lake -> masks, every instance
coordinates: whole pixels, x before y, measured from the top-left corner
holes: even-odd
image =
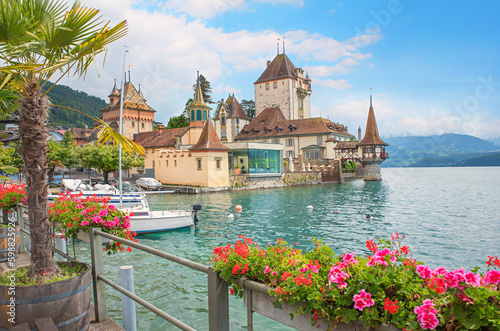
[[[500,256],[499,234],[500,224],[498,209],[500,202],[500,167],[465,168],[382,168],[382,182],[349,181],[341,185],[321,185],[194,195],[171,195],[148,197],[153,208],[161,208],[162,203],[178,201],[188,205],[199,203],[204,209],[197,215],[200,221],[196,231],[187,229],[173,232],[138,236],[140,243],[207,265],[213,247],[235,242],[240,234],[253,238],[262,247],[280,237],[291,243],[298,242],[301,249],[312,249],[314,237],[321,239],[338,254],[352,252],[363,255],[368,253],[364,243],[369,239],[390,238],[391,233],[398,232],[407,235],[405,242],[412,250],[414,258],[424,262],[431,267],[443,266],[450,268],[484,266],[488,256]],[[134,249],[132,253],[123,253],[105,257],[106,276],[118,281],[119,265],[134,265],[136,293],[182,321],[197,329],[208,330],[206,275],[166,262]],[[138,307],[138,330],[176,329],[142,307]],[[246,312],[241,299],[230,297],[231,330],[246,328]],[[107,286],[109,316],[121,323],[121,306],[119,293]],[[254,323],[255,330],[288,330],[288,328],[255,314]],[[89,261],[89,247],[84,243],[78,243],[78,259]],[[235,205],[243,206],[242,213],[235,213]],[[234,219],[227,218],[228,213],[234,214]],[[366,220],[366,214],[372,215],[372,220]],[[339,209],[341,214],[334,214],[333,209]],[[314,210],[307,210],[310,204]]]

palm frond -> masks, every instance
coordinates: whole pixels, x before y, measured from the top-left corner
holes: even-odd
[[[144,148],[126,137],[117,132],[101,119],[92,116],[78,110],[63,106],[51,104],[51,106],[56,107],[62,108],[74,111],[78,113],[93,119],[94,121],[99,123],[98,142],[101,146],[108,142],[113,144],[113,146],[117,145],[121,145],[126,152],[133,153],[143,156],[145,156],[145,152]]]

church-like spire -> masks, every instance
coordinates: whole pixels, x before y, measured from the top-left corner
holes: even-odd
[[[191,106],[206,107],[208,107],[204,101],[203,95],[201,87],[199,71],[197,73],[197,83],[194,98],[192,103]]]
[[[370,95],[370,105],[365,134],[364,138],[358,145],[380,145],[389,146],[380,138],[373,108],[372,103],[372,95]]]

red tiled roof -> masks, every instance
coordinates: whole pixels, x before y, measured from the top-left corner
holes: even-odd
[[[359,143],[359,145],[383,145],[388,146],[388,144],[383,141],[380,137],[378,131],[377,125],[372,104],[372,98],[370,95],[370,106],[364,138]]]
[[[176,143],[175,137],[183,134],[188,128],[184,127],[185,128],[180,128],[168,129],[161,131],[152,131],[139,133],[134,135],[134,141],[143,147],[148,148],[175,147]]]
[[[321,134],[338,133],[343,135],[352,136],[350,134],[333,129],[334,125],[331,121],[321,118],[314,118],[290,120],[286,120],[278,106],[273,108],[266,108],[247,125],[242,130],[235,140],[247,140],[278,137],[283,136],[309,135],[314,134]],[[271,129],[270,131],[266,132],[265,128]],[[281,130],[277,132],[276,128]]]
[[[298,79],[293,72],[293,70],[295,67],[288,57],[284,54],[278,54],[274,59],[268,66],[264,72],[254,84],[276,80],[278,79],[291,78]]]
[[[342,142],[338,142],[334,149],[357,149],[358,147],[358,142],[356,141],[344,141]]]
[[[74,137],[78,139],[85,139],[89,136],[94,132],[94,129],[82,128],[72,128],[71,131]]]
[[[130,81],[124,84],[124,88],[123,105],[124,108],[139,110],[144,111],[157,112],[147,104],[146,101],[141,92],[136,89]],[[112,110],[120,108],[121,101],[119,101],[114,105],[110,106],[110,104],[100,111],[105,111]],[[113,89],[112,93],[115,91]]]
[[[228,114],[227,118],[237,118],[250,121],[250,119],[240,105],[233,93],[232,97],[231,94],[226,101],[222,104],[222,107],[225,107],[226,111]],[[215,118],[216,120],[220,119],[219,114],[220,114],[220,110]]]
[[[203,130],[197,143],[188,149],[192,151],[199,150],[229,150],[229,148],[222,144],[219,139],[211,122],[211,120],[208,120]]]

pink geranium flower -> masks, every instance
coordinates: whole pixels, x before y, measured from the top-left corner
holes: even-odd
[[[369,307],[374,305],[374,301],[375,300],[371,299],[371,294],[362,289],[359,294],[357,294],[353,296],[353,300],[355,303],[354,308],[363,311],[364,308]]]

